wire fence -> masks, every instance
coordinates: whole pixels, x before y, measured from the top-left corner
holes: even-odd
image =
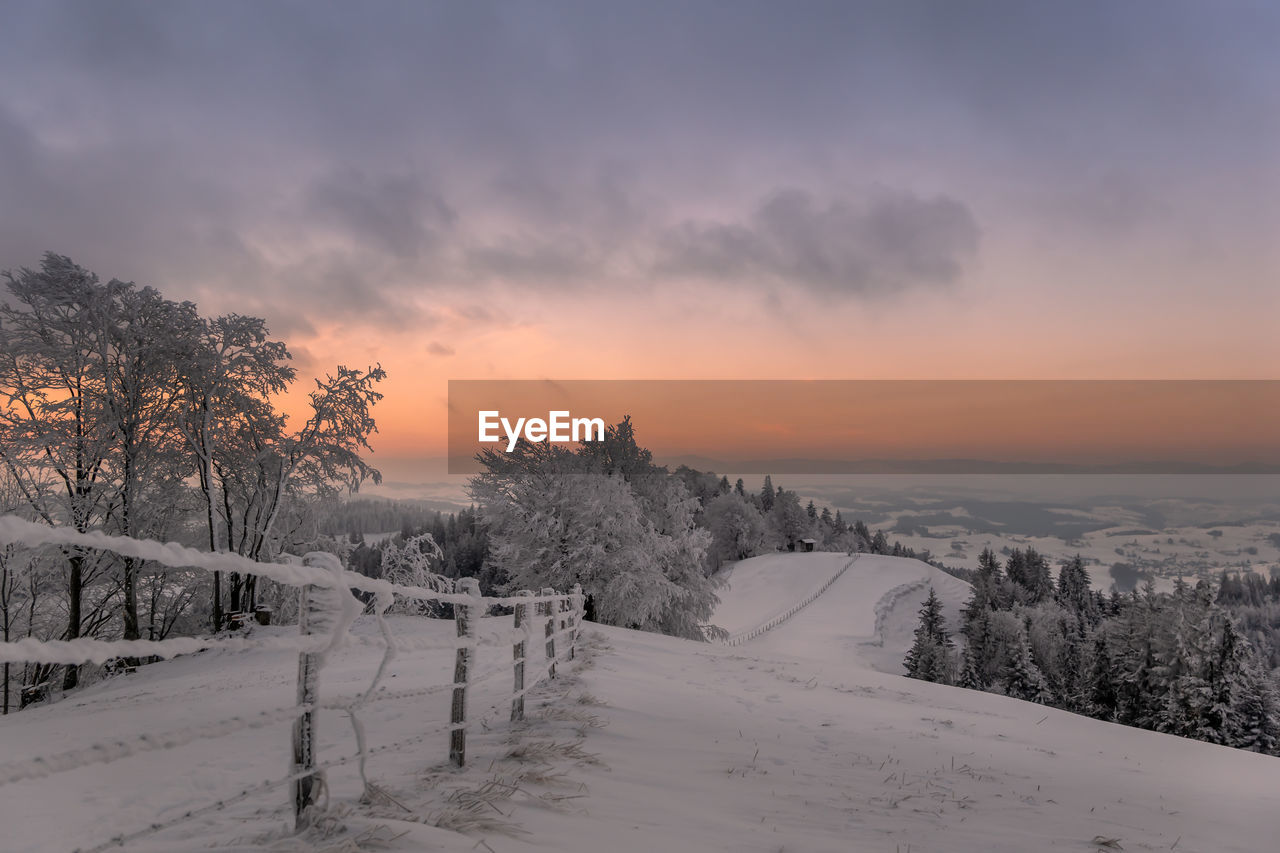
[[[475,721],[468,718],[468,692],[479,685],[509,678],[510,721],[522,721],[526,694],[544,680],[556,677],[557,665],[574,658],[586,599],[578,585],[566,593],[547,588],[503,597],[483,597],[474,578],[457,579],[452,590],[441,591],[371,578],[344,569],[335,555],[317,552],[283,563],[259,563],[234,554],[204,552],[179,545],[40,525],[12,516],[0,516],[0,544],[105,550],[174,567],[257,575],[299,589],[299,634],[292,636],[242,637],[181,637],[158,640],[41,640],[32,638],[0,643],[0,663],[82,664],[101,663],[120,658],[170,658],[206,650],[285,650],[298,653],[298,678],[294,704],[157,733],[147,732],[65,751],[0,763],[0,787],[251,730],[289,723],[292,760],[288,775],[243,789],[239,793],[103,841],[76,853],[101,853],[278,788],[289,787],[296,829],[305,829],[315,816],[328,769],[355,763],[367,789],[366,765],[372,756],[441,737],[448,741],[450,762],[462,767],[467,761],[467,734]],[[440,723],[394,743],[369,748],[361,709],[378,702],[424,699],[441,695]],[[354,695],[321,701],[320,678],[328,654],[347,646],[369,646],[383,650],[365,689]],[[454,652],[453,680],[405,690],[389,690],[381,683],[397,653],[428,650]],[[396,637],[385,615],[397,601],[452,603],[454,638]],[[323,711],[342,711],[350,721],[356,750],[340,757],[322,760],[316,736],[316,716]],[[512,609],[512,628],[496,629],[479,624],[487,611],[495,605]],[[510,656],[482,671],[478,666],[482,648],[511,649]],[[351,625],[368,609],[377,624],[377,636],[354,634]],[[354,597],[353,590],[371,595],[371,604]]]
[[[816,600],[832,586],[856,561],[861,554],[855,555],[818,589],[804,599],[783,612],[752,628],[732,634],[721,641],[724,645],[737,646],[762,635],[784,623],[801,610]]]

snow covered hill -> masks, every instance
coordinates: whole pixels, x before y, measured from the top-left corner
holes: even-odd
[[[594,851],[606,846],[612,853],[727,851],[830,853],[1026,853],[1030,851],[1176,850],[1182,853],[1259,853],[1274,849],[1280,760],[1095,721],[1029,703],[906,679],[895,674],[929,582],[953,611],[965,597],[964,585],[915,561],[863,556],[819,598],[767,634],[735,648],[589,625],[582,655],[530,700],[529,725],[514,732],[482,687],[471,699],[478,717],[465,770],[447,768],[444,736],[433,734],[415,747],[375,755],[367,770],[378,788],[371,804],[359,805],[360,782],[354,767],[340,768],[329,777],[334,817],[327,838],[290,839],[284,790],[196,820],[128,849],[152,853],[195,850]],[[206,741],[0,789],[0,844],[7,853],[67,851],[209,801],[286,771],[288,727],[280,724],[217,741]],[[87,689],[55,706],[0,719],[3,762],[224,716],[228,709],[250,712],[292,700],[294,660],[285,653],[192,655]],[[840,568],[832,554],[766,557],[734,567],[721,609],[726,623],[749,626],[801,600]],[[447,696],[372,705],[364,722],[375,745],[439,726]],[[359,691],[370,649],[340,651],[322,676],[322,690],[341,696]],[[396,689],[438,681],[450,662],[438,651],[407,654],[393,664]],[[341,713],[319,719],[325,750],[346,751],[351,730]],[[399,633],[433,635],[451,623],[396,618]]]
[[[802,657],[810,661],[846,662],[853,655],[886,673],[902,674],[902,661],[912,641],[920,605],[932,586],[942,601],[948,626],[957,627],[961,608],[970,595],[969,584],[917,560],[861,553],[852,563],[844,553],[816,552],[804,554],[773,554],[740,561],[721,574],[723,584],[717,592],[721,600],[711,621],[733,634],[760,625],[804,599],[848,564],[848,571],[800,614],[753,641],[753,647]]]

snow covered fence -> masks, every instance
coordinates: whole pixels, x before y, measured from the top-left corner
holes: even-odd
[[[233,554],[204,552],[178,545],[40,525],[12,516],[0,516],[0,544],[100,549],[176,567],[250,574],[300,588],[299,635],[295,637],[172,638],[158,641],[77,639],[72,641],[43,641],[33,638],[0,643],[0,662],[101,663],[120,657],[172,657],[204,650],[289,649],[299,652],[296,704],[157,734],[152,733],[20,761],[0,763],[0,786],[114,761],[148,751],[172,749],[193,742],[291,721],[292,764],[288,775],[132,833],[117,836],[78,853],[99,853],[277,787],[290,786],[297,828],[305,828],[325,786],[324,771],[355,762],[366,785],[365,766],[372,755],[421,742],[443,730],[448,733],[450,761],[460,766],[466,761],[467,689],[512,672],[511,722],[523,720],[525,695],[542,681],[556,676],[557,662],[572,659],[586,600],[579,585],[566,594],[547,588],[538,595],[526,590],[510,597],[483,597],[476,579],[459,578],[453,591],[439,591],[374,579],[345,570],[335,556],[318,551],[284,563],[259,563]],[[358,710],[376,701],[413,699],[450,691],[449,722],[390,745],[369,750]],[[328,654],[347,645],[376,645],[384,651],[368,687],[356,697],[326,702],[320,700],[319,677]],[[396,599],[453,603],[457,638],[453,643],[396,639],[383,617]],[[448,648],[456,652],[453,682],[400,691],[380,689],[381,678],[398,651]],[[357,747],[353,754],[321,762],[317,754],[315,720],[320,709],[345,711],[351,723]],[[372,612],[379,628],[379,637],[356,636],[349,629],[366,607],[351,590],[373,593]],[[477,656],[481,647],[513,648],[512,671],[502,665],[477,674]],[[514,607],[514,626],[511,630],[479,631],[480,618],[493,606]],[[536,633],[547,645],[542,667],[529,673],[526,651]],[[545,620],[528,618],[530,605]]]
[[[852,566],[861,554],[856,554],[816,591],[784,612],[753,628],[732,635],[722,641],[726,646],[738,646],[765,633],[782,624],[822,595]]]

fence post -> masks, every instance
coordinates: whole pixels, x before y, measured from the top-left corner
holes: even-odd
[[[546,642],[546,657],[550,663],[548,667],[548,677],[552,679],[556,678],[556,666],[555,639],[556,611],[557,601],[553,600],[544,603],[545,613],[547,617],[545,630]],[[542,596],[550,596],[555,595],[555,590],[551,588],[543,588],[541,592]]]
[[[511,721],[516,722],[524,719],[524,682],[526,651],[526,639],[522,637],[513,644],[514,675],[513,698],[511,708]],[[522,628],[529,619],[528,603],[517,602],[514,609],[514,627],[518,630]],[[523,597],[530,597],[535,594],[530,590],[520,590],[517,595]]]
[[[555,608],[558,614],[557,623],[557,628],[559,633],[564,633],[567,627],[567,619],[566,615],[568,603],[567,593],[564,598],[559,598],[555,603]],[[566,638],[565,642],[568,644],[568,653],[567,658],[572,658],[572,645],[571,638]]]
[[[473,578],[459,578],[454,589],[477,600],[475,604],[454,605],[454,612],[457,636],[461,643],[456,651],[454,682],[451,707],[450,760],[455,766],[462,767],[465,763],[465,725],[467,690],[475,633],[475,622],[480,615],[479,600],[480,596],[479,581]]]
[[[570,592],[570,598],[567,602],[570,611],[569,624],[572,629],[569,636],[569,659],[574,659],[576,652],[576,643],[578,636],[580,612],[581,584],[574,584]]]
[[[297,705],[310,708],[295,719],[292,729],[292,773],[296,774],[314,770],[316,763],[316,716],[319,697],[318,676],[324,661],[324,653],[303,651],[299,656],[297,687]],[[346,591],[304,584],[299,593],[299,631],[304,636],[312,636],[339,607],[338,597]],[[296,779],[291,784],[295,816],[295,829],[300,831],[308,827],[311,819],[311,807],[318,802],[323,783],[320,773],[313,772]],[[341,573],[343,567],[332,554],[313,553],[304,556],[303,565],[322,567]]]

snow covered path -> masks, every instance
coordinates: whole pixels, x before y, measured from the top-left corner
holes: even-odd
[[[849,566],[836,582],[795,616],[762,635],[747,641],[754,648],[798,656],[812,662],[846,662],[855,655],[882,671],[900,675],[903,657],[912,640],[919,608],[932,585],[941,600],[948,626],[954,629],[970,593],[969,584],[917,560],[860,553],[853,562],[843,553],[816,552],[807,554],[774,554],[738,562],[723,575],[727,583],[718,593],[722,599],[711,621],[734,634],[761,624],[807,598],[843,567]]]

